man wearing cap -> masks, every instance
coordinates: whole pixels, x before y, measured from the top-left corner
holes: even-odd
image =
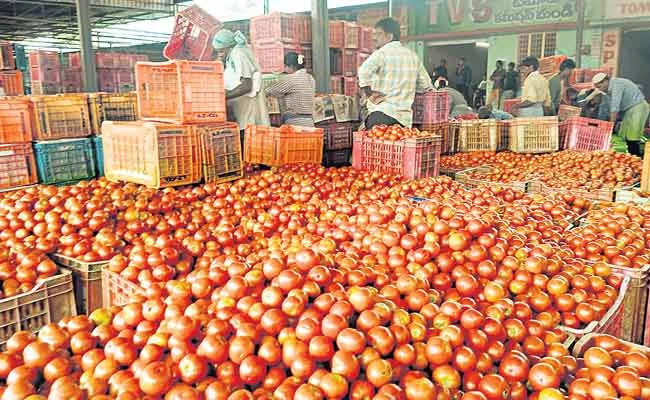
[[[592,81],[596,89],[607,94],[609,101],[610,121],[614,123],[618,120],[620,114],[622,114],[622,121],[619,131],[619,135],[626,140],[629,152],[635,155],[641,155],[640,142],[650,110],[643,94],[635,83],[625,78],[610,78],[606,73],[600,73],[595,75]]]
[[[548,81],[538,72],[539,62],[536,57],[528,57],[521,62],[520,71],[525,79],[521,98],[522,102],[514,105],[512,110],[522,117],[544,117],[544,108],[550,109],[551,105],[551,100]]]

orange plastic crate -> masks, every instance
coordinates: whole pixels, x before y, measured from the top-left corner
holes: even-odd
[[[540,74],[544,75],[553,74],[559,72],[560,64],[569,57],[562,55],[555,55],[557,56],[544,57],[539,60],[539,70]]]
[[[321,164],[323,155],[323,129],[317,128],[310,128],[284,125],[279,128],[273,128],[249,125],[246,129],[244,151],[244,159],[246,163],[255,164],[262,164],[270,166],[281,166],[287,164],[297,164],[306,163]]]
[[[161,123],[137,121],[127,122],[105,121],[102,126],[105,176],[112,181],[124,181],[136,183],[155,188],[178,186],[196,183],[201,180],[201,169],[199,141],[193,125],[177,125]]]
[[[218,123],[226,121],[226,104],[223,74],[223,65],[220,61],[208,62],[179,60],[160,63],[137,63],[135,68],[139,115],[142,120],[157,121],[175,124],[194,123]]]
[[[53,140],[67,138],[77,138],[89,136],[91,133],[87,95],[83,94],[59,94],[61,95],[39,96],[31,96],[30,99],[33,105],[34,111],[34,127],[33,136],[34,140]]]
[[[15,61],[13,51],[13,43],[0,43],[0,70],[4,69],[5,70],[12,70],[16,69]]]
[[[223,124],[200,125],[194,126],[199,137],[201,145],[201,154],[203,177],[204,182],[224,183],[243,177],[243,166],[240,133],[239,127],[237,123],[228,122]]]
[[[4,144],[9,143],[19,143],[30,142],[32,138],[31,104],[28,99],[24,97],[18,98],[5,97],[0,100],[0,143]]]
[[[4,91],[5,95],[10,96],[20,96],[24,95],[24,88],[23,77],[22,72],[18,70],[12,71],[0,71],[0,86]]]
[[[38,182],[37,172],[34,154],[32,148],[31,143],[19,143],[15,144],[0,144],[0,189],[6,189],[34,184]]]

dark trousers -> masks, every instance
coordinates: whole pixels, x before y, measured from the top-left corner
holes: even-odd
[[[403,126],[397,120],[379,111],[375,111],[370,114],[366,119],[365,124],[365,129],[369,130],[378,125],[387,125],[391,126],[394,125],[398,125]]]
[[[640,157],[642,156],[641,151],[641,145],[640,141],[627,141],[627,145],[629,153]]]

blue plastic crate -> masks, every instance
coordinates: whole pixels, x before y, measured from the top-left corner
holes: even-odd
[[[39,182],[43,184],[57,184],[67,182],[94,178],[96,174],[92,139],[88,138],[80,139],[65,139],[53,141],[41,142],[36,142],[34,145]]]
[[[101,136],[96,136],[92,138],[93,142],[93,147],[96,166],[97,177],[104,176],[104,162],[102,138]]]

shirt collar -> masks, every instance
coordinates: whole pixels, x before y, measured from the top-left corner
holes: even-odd
[[[388,49],[396,47],[401,47],[402,45],[400,41],[391,41],[383,46],[382,49]]]

